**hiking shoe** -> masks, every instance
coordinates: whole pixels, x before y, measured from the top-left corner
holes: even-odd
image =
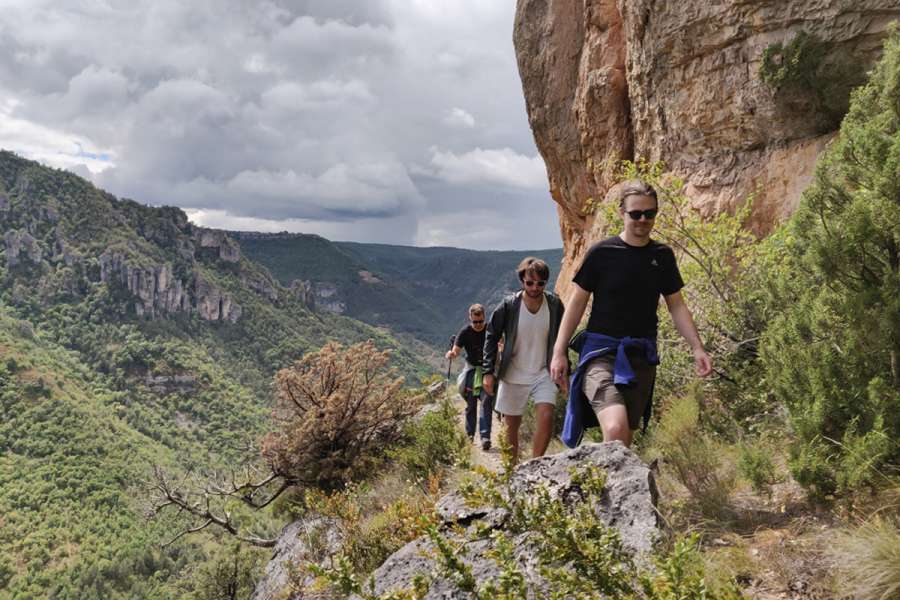
[[[491,446],[491,442],[488,438],[487,440],[483,440],[481,446],[483,451],[487,451],[490,450]]]

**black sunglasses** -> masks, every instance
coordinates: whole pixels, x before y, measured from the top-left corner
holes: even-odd
[[[476,320],[475,319],[471,320],[472,325],[473,324],[482,324],[485,322],[484,319]]]
[[[654,208],[655,209],[639,210],[631,210],[626,212],[631,219],[637,221],[643,216],[646,220],[653,220],[658,213],[658,209]]]
[[[544,280],[538,281],[534,281],[524,280],[523,283],[526,287],[543,287],[548,283]]]

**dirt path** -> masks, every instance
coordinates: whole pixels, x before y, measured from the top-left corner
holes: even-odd
[[[498,441],[501,428],[501,422],[499,417],[496,413],[492,413],[491,442],[491,449],[486,451],[482,450],[480,436],[476,430],[474,441],[471,445],[471,462],[473,466],[483,466],[493,471],[499,471],[501,467],[500,454]],[[466,402],[458,395],[455,385],[455,380],[446,392],[452,404],[459,412],[458,420],[461,428],[465,431],[465,416]]]

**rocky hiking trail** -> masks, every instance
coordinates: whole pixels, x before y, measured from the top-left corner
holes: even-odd
[[[502,423],[497,413],[493,411],[492,415],[491,440],[491,449],[486,451],[481,448],[481,439],[477,430],[473,441],[470,445],[472,466],[482,466],[494,472],[501,470],[501,461],[499,443]],[[458,421],[461,428],[465,431],[465,416],[466,402],[457,392],[454,386],[450,386],[445,392],[448,396],[453,406],[458,412]]]
[[[721,577],[725,569],[734,576],[745,597],[761,600],[797,600],[834,598],[830,588],[831,568],[826,553],[829,542],[840,528],[840,524],[826,508],[813,506],[807,499],[802,488],[791,479],[773,485],[771,497],[742,488],[737,490],[720,520],[688,517],[687,522],[669,523],[674,531],[694,531],[702,533],[705,554],[712,560],[709,577]],[[502,469],[499,439],[503,426],[498,415],[494,413],[490,451],[482,450],[478,433],[470,447],[472,467],[481,466],[497,473]],[[667,489],[664,483],[659,508],[665,514],[668,505],[690,506],[691,498],[681,490]],[[443,392],[458,411],[459,427],[465,428],[465,402],[452,386]],[[557,440],[553,440],[547,452],[548,456],[565,450]],[[524,463],[530,459],[530,443],[523,443],[523,454],[519,463]]]

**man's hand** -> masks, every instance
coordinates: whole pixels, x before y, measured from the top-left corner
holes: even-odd
[[[445,355],[445,358],[448,359],[452,359],[456,356],[453,350],[449,350]]]
[[[486,390],[489,395],[494,396],[494,376],[491,374],[484,374],[482,381],[482,387]]]
[[[702,347],[698,348],[695,348],[693,352],[696,372],[699,377],[706,377],[712,373],[712,362],[710,357]]]
[[[562,354],[555,352],[552,359],[550,369],[550,374],[553,381],[562,390],[564,394],[568,394],[568,360],[564,353]]]

